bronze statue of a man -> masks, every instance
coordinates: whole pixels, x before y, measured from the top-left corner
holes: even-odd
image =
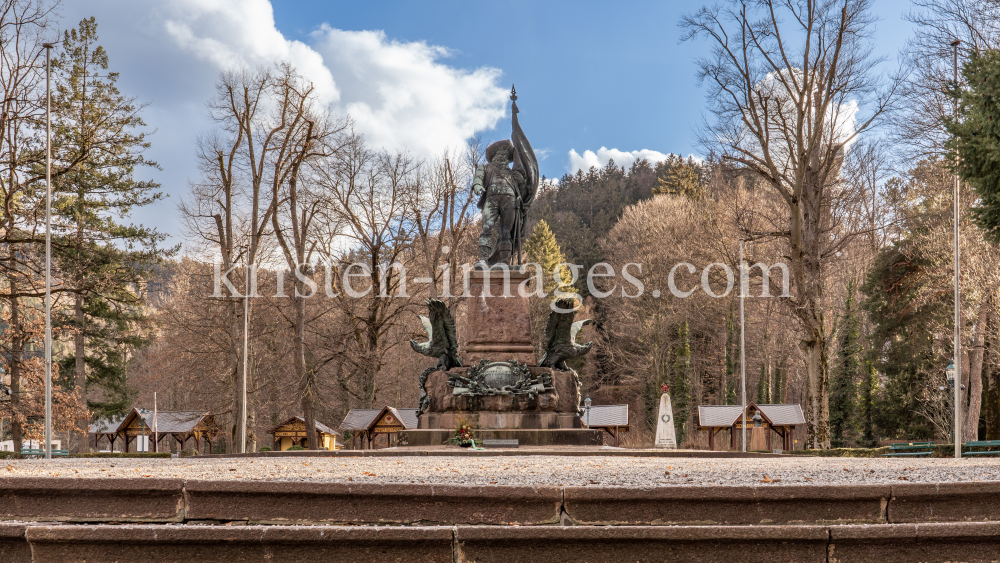
[[[482,231],[479,241],[480,257],[477,267],[488,268],[498,264],[510,264],[515,254],[520,264],[520,251],[524,238],[525,220],[531,204],[537,192],[539,180],[539,167],[534,153],[519,124],[516,92],[512,86],[512,139],[493,142],[486,150],[487,163],[478,167],[473,184],[473,193],[480,196],[478,206],[482,211]]]

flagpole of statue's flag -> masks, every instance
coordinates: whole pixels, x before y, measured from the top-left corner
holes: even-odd
[[[45,249],[45,395],[44,433],[45,445],[45,460],[52,460],[52,339],[51,316],[51,106],[50,83],[50,53],[55,43],[43,43],[46,53],[46,226]]]

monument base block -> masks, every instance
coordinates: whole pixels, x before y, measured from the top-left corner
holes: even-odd
[[[477,439],[517,439],[520,446],[603,446],[602,430],[572,428],[574,429],[493,429],[477,430],[473,433]],[[420,429],[398,431],[399,446],[438,446],[444,444],[455,432],[451,429]]]
[[[581,429],[583,425],[579,416],[574,413],[534,412],[512,412],[478,411],[476,412],[462,412],[426,413],[420,416],[418,429],[455,429],[463,422],[474,428],[486,430],[507,429],[522,430]]]

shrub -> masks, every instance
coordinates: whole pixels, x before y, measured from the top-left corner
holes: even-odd
[[[290,447],[285,451],[292,451],[305,450],[307,449],[303,447],[298,445],[294,445]]]
[[[262,446],[264,447],[259,448],[259,452],[266,452],[273,451],[271,447],[266,446]]]

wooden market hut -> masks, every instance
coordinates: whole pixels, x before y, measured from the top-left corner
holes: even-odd
[[[138,449],[139,435],[150,438],[151,452],[160,451],[163,439],[171,437],[180,450],[187,448],[189,441],[193,439],[195,449],[201,453],[211,453],[213,440],[219,432],[212,414],[206,411],[161,411],[155,412],[135,407],[125,417],[96,423],[89,427],[95,449],[100,449],[100,439],[107,439],[112,452],[120,439],[121,451],[129,452],[133,445]],[[206,445],[208,452],[204,451]]]
[[[386,439],[386,447],[391,447],[396,441],[398,431],[418,428],[417,409],[399,409],[386,406],[381,409],[350,409],[341,426],[341,430],[352,431],[352,448],[357,449],[357,439],[362,438],[362,445],[368,449],[372,449],[379,435],[384,435]]]
[[[303,447],[307,447],[306,425],[303,417],[297,416],[289,419],[268,431],[274,436],[274,450],[279,451],[285,451],[296,445]],[[320,443],[320,449],[327,450],[336,450],[343,446],[338,441],[339,433],[319,421],[315,421],[317,438]]]
[[[629,424],[628,409],[628,404],[622,405],[592,405],[589,409],[585,409],[584,413],[581,417],[581,422],[590,429],[603,429],[614,438],[614,444],[617,448],[619,444],[619,436],[620,432],[628,432],[630,428]]]
[[[796,425],[806,424],[800,404],[768,404],[758,405],[752,402],[746,405],[748,451],[770,451],[780,445],[783,450],[794,450],[793,432]],[[709,431],[709,450],[715,450],[715,435],[723,429],[730,428],[730,449],[735,450],[740,448],[740,438],[743,426],[743,411],[741,405],[701,405],[698,410],[699,422],[699,430]],[[771,438],[774,436],[780,437],[781,441]],[[758,420],[753,418],[759,414]]]
[[[89,426],[89,433],[93,438],[94,447],[96,451],[100,451],[100,440],[105,439],[109,446],[108,451],[114,451],[116,441],[119,436],[118,430],[125,416],[117,416],[107,420],[100,420]]]

